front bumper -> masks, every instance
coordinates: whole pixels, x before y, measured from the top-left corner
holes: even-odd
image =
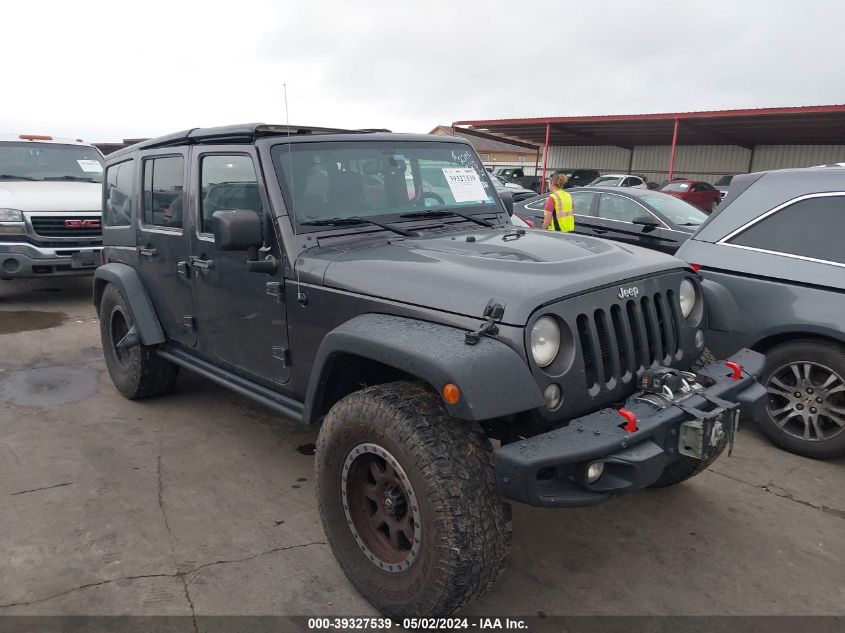
[[[0,279],[9,279],[54,276],[85,275],[93,274],[102,246],[72,246],[51,248],[38,246],[24,242],[0,242]]]
[[[629,433],[623,429],[624,420],[615,409],[606,409],[570,421],[568,426],[503,446],[493,453],[498,491],[506,498],[535,506],[548,507],[572,507],[593,505],[620,495],[649,486],[657,480],[666,466],[682,457],[678,450],[681,424],[695,420],[689,409],[708,412],[717,406],[698,393],[693,393],[681,401],[685,411],[674,404],[657,406],[634,395],[623,406],[637,416],[637,430]],[[723,361],[712,363],[697,373],[712,380],[712,384],[701,392],[709,396],[739,404],[742,417],[756,417],[765,406],[766,390],[756,381],[762,373],[765,357],[746,348],[729,358],[743,369],[740,379],[734,379]],[[591,485],[583,476],[587,465],[596,460],[605,461],[605,474]]]

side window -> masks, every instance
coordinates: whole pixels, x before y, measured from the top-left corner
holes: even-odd
[[[607,219],[627,222],[631,222],[635,218],[649,213],[640,205],[631,199],[617,195],[602,194],[599,201],[598,212],[598,217]]]
[[[130,160],[109,166],[106,170],[103,208],[104,226],[127,226],[131,224],[132,212],[132,203],[134,196],[134,160]]]
[[[591,192],[574,192],[569,195],[571,195],[573,207],[573,212],[576,214],[586,216],[590,214],[590,207],[591,209],[593,199],[596,194]]]
[[[729,243],[836,262],[845,263],[845,248],[842,244],[842,236],[845,232],[845,196],[826,196],[806,199],[788,206],[758,222],[729,241]]]
[[[693,191],[698,192],[704,192],[708,191],[709,188],[706,183],[696,183],[693,187]]]
[[[184,188],[184,162],[182,156],[169,156],[144,160],[143,215],[144,224],[148,225],[169,227],[182,229],[183,223],[183,214],[186,203]]]
[[[208,155],[202,157],[200,166],[201,176],[200,207],[201,233],[213,234],[213,214],[219,210],[247,210],[263,215],[263,209],[255,170],[251,157],[243,155]]]

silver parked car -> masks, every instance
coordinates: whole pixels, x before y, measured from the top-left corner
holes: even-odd
[[[698,231],[676,254],[699,270],[707,300],[709,316],[708,346],[719,356],[747,346],[767,354],[767,363],[762,381],[768,392],[766,415],[759,421],[760,429],[775,443],[786,450],[809,457],[828,458],[845,455],[845,286],[845,169],[841,165],[767,172],[734,176],[727,196]]]

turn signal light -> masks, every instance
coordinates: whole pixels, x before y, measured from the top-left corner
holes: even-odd
[[[21,134],[18,138],[25,140],[39,140],[52,141],[54,137],[47,135],[41,135]]]
[[[726,361],[725,364],[731,371],[730,378],[736,380],[740,380],[742,376],[742,366],[736,362],[730,361]]]
[[[455,384],[451,383],[447,383],[442,389],[442,395],[445,401],[449,404],[455,405],[459,401],[460,397],[460,390]]]
[[[692,264],[690,265],[693,270],[693,271],[697,273],[701,269],[701,265],[697,264]]]
[[[634,432],[638,430],[637,425],[637,420],[636,415],[632,412],[626,409],[618,409],[618,414],[624,418],[626,422],[623,428],[627,432]]]

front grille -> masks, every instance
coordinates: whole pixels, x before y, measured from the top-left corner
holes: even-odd
[[[47,238],[56,237],[62,237],[83,239],[100,238],[102,230],[99,225],[100,216],[86,215],[66,215],[64,216],[34,216],[30,217],[33,230],[36,235]],[[66,220],[93,220],[97,222],[99,226],[94,227],[84,227],[86,226],[71,227],[67,226]]]
[[[608,388],[613,388],[619,381],[628,382],[640,371],[654,365],[669,365],[678,350],[678,317],[674,304],[675,298],[672,290],[644,296],[626,301],[624,309],[619,305],[610,306],[610,310],[600,309],[577,316],[576,322],[585,372],[585,382],[588,389],[599,388],[602,381]]]

